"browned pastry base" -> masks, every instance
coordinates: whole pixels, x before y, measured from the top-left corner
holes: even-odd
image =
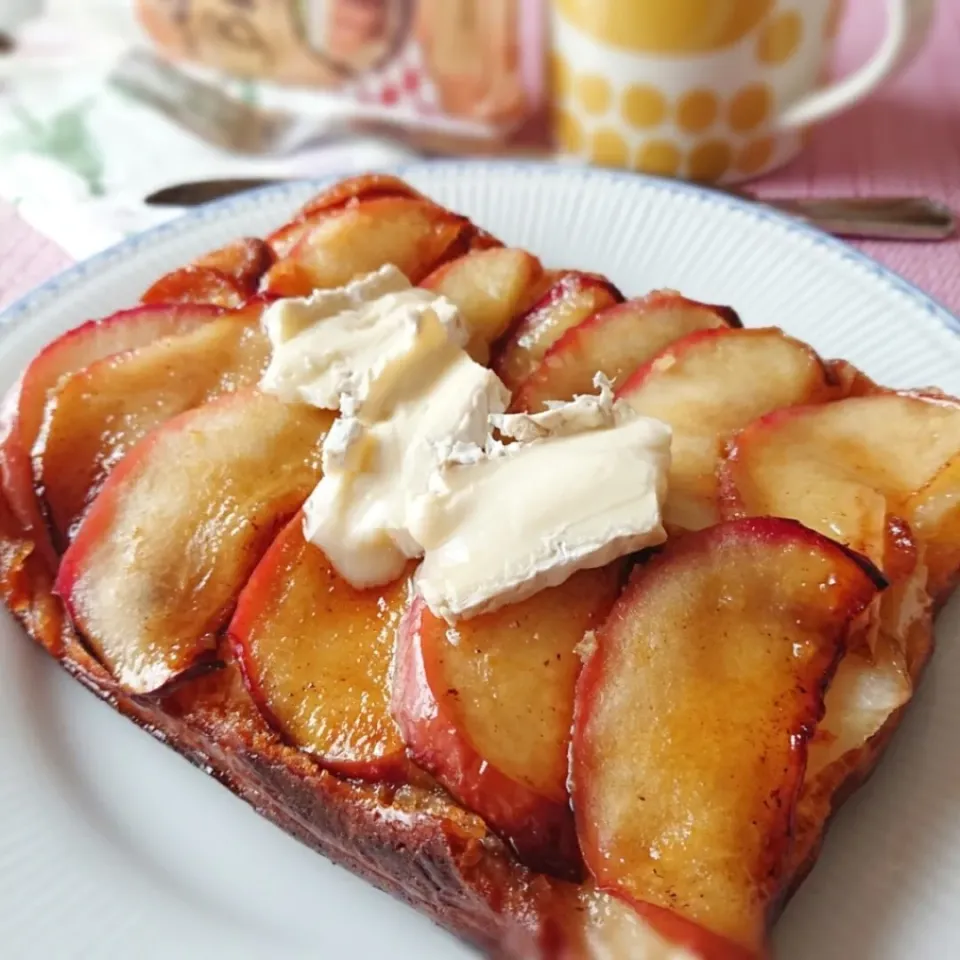
[[[440,925],[492,956],[508,958],[577,958],[590,956],[583,937],[586,919],[575,888],[523,869],[479,818],[462,809],[439,790],[417,787],[391,788],[348,783],[320,769],[310,758],[282,742],[267,728],[245,690],[234,664],[182,682],[175,690],[160,698],[136,698],[126,695],[77,640],[58,599],[52,596],[50,574],[4,500],[0,497],[0,594],[31,636],[87,688],[196,765],[209,772],[276,825],[330,859],[423,912]],[[801,802],[792,885],[793,890],[813,866],[819,852],[824,811],[834,808],[871,773],[900,720],[897,712],[859,755]],[[917,680],[932,648],[929,631],[919,631],[910,670]]]

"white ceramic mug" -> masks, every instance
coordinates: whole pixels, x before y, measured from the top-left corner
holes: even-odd
[[[918,53],[931,23],[935,0],[861,0],[887,7],[887,28],[883,43],[868,63],[849,76],[831,82],[825,78],[846,0],[552,0],[553,20],[552,58],[556,140],[565,153],[598,164],[708,182],[735,182],[768,172],[792,159],[802,148],[809,128],[845,110],[872,92]]]

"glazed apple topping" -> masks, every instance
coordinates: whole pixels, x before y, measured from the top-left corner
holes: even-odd
[[[49,561],[55,567],[56,563],[46,532],[33,482],[31,452],[42,427],[50,394],[62,378],[102,359],[142,347],[162,338],[189,332],[203,326],[223,313],[221,308],[210,305],[179,304],[141,307],[118,312],[102,320],[92,320],[64,334],[44,348],[34,359],[4,400],[4,428],[0,449],[4,493],[18,519],[33,536],[39,548],[49,555]]]
[[[468,222],[427,201],[397,196],[361,199],[356,205],[348,205],[324,214],[312,223],[287,256],[272,267],[265,276],[262,286],[263,292],[280,297],[305,296],[317,289],[337,287],[389,263],[395,265],[414,283],[423,279],[449,256],[462,232],[468,228]]]
[[[659,291],[646,296],[601,310],[569,329],[549,347],[539,364],[515,392],[511,409],[517,411],[538,412],[552,401],[567,401],[590,391],[597,373],[601,373],[616,387],[672,343],[696,331],[721,327],[740,327],[740,320],[732,310],[691,301],[672,291]]]
[[[470,253],[441,267],[422,282],[421,286],[447,298],[459,309],[469,332],[468,351],[477,362],[486,363],[489,357],[491,345],[500,338],[529,304],[530,293],[544,272],[540,262],[526,251],[510,248],[494,248]]]
[[[760,953],[769,913],[786,883],[793,813],[802,787],[808,740],[822,715],[824,693],[842,655],[851,626],[884,584],[876,569],[831,541],[789,520],[762,518],[731,522],[670,542],[660,555],[637,570],[600,631],[578,681],[571,758],[572,795],[583,856],[598,885],[630,901],[648,921],[671,937],[676,930],[674,914],[751,953]],[[705,956],[731,955],[710,947]]]
[[[428,199],[396,176],[381,174],[365,174],[343,180],[324,190],[309,200],[291,221],[272,233],[266,241],[277,258],[287,258],[298,242],[312,227],[314,223],[333,212],[348,207],[355,207],[362,201],[378,198],[397,197],[421,200]]]
[[[570,272],[561,276],[526,313],[516,320],[494,349],[493,369],[509,389],[514,390],[536,369],[550,347],[568,330],[576,326],[598,311],[623,301],[623,295],[605,278],[592,274]]]
[[[32,451],[34,480],[57,549],[65,549],[86,509],[96,495],[110,471],[143,436],[172,417],[226,393],[253,386],[259,380],[269,355],[269,345],[259,328],[262,305],[211,318],[193,330],[168,336],[131,350],[101,359],[61,378],[49,396],[43,426]]]
[[[765,413],[795,404],[820,402],[830,398],[833,390],[821,361],[811,348],[775,329],[733,329],[722,327],[696,332],[674,343],[634,373],[616,395],[640,414],[666,422],[673,430],[672,458],[664,516],[668,530],[697,530],[718,522],[716,466],[726,440],[736,431]]]
[[[478,813],[510,843],[524,863],[560,876],[579,877],[581,866],[566,787],[567,761],[574,683],[580,666],[576,650],[586,631],[597,628],[613,602],[621,582],[623,566],[618,563],[602,569],[578,573],[562,587],[541,591],[527,600],[452,626],[431,613],[421,598],[416,598],[400,629],[391,708],[413,760],[432,775],[468,808]]]
[[[194,303],[216,305],[229,308],[241,307],[256,296],[261,278],[274,261],[273,252],[266,243],[256,238],[243,238],[199,258],[188,266],[174,271],[157,280],[142,296],[141,303],[149,304]]]
[[[821,406],[780,411],[749,425],[733,439],[721,469],[724,511],[729,515],[771,514],[792,517],[863,552],[886,571],[892,562],[887,531],[889,516],[904,518],[925,550],[925,559],[936,594],[958,574],[957,526],[960,521],[960,502],[955,495],[960,459],[960,402],[941,396],[880,391]]]
[[[244,584],[279,527],[295,514],[319,477],[321,441],[332,419],[329,413],[283,403],[257,391],[235,393],[172,419],[137,443],[107,479],[62,560],[55,585],[81,634],[118,680],[134,693],[152,693],[209,656]]]
[[[827,698],[827,713],[810,755],[811,804],[815,799],[814,778],[830,781],[834,764],[842,769],[912,696],[915,650],[929,648],[933,601],[953,583],[960,568],[957,535],[960,512],[957,478],[950,475],[960,455],[960,405],[943,397],[893,393],[875,388],[833,403],[781,411],[760,419],[734,436],[720,469],[722,511],[731,516],[774,514],[792,517],[870,557],[887,575],[892,587],[874,607],[862,642],[844,658]]]
[[[228,631],[248,687],[264,716],[290,741],[308,752],[327,768],[348,777],[378,781],[405,781],[409,767],[403,741],[389,713],[390,679],[397,627],[409,597],[404,576],[385,588],[358,591],[338,576],[322,552],[304,539],[302,515],[298,514],[275,540],[244,587]]]
[[[534,255],[502,243],[390,175],[367,175],[328,188],[265,241],[241,239],[160,278],[137,309],[79,327],[39,353],[8,400],[0,456],[6,502],[51,565],[60,564],[55,586],[86,645],[129,693],[146,697],[229,660],[274,734],[338,777],[448,793],[503,840],[525,867],[576,883],[533,881],[562,907],[557,921],[590,956],[738,960],[761,957],[772,914],[812,856],[837,793],[908,699],[930,643],[933,611],[960,577],[960,402],[934,393],[891,393],[845,361],[827,361],[778,329],[743,330],[735,312],[661,291],[630,301],[598,274],[546,269]]]

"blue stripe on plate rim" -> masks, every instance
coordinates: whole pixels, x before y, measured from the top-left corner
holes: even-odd
[[[774,224],[788,234],[798,235],[843,261],[853,265],[913,301],[947,329],[960,335],[960,320],[930,295],[867,255],[840,240],[774,209],[691,183],[628,172],[534,161],[496,160],[437,160],[421,161],[386,167],[377,172],[389,172],[401,176],[424,169],[476,171],[537,172],[545,176],[578,175],[585,181],[607,180],[621,182],[627,180],[659,191],[696,198],[703,202],[739,212],[758,222]],[[195,222],[221,218],[245,207],[254,208],[277,197],[302,190],[306,184],[322,190],[348,173],[315,180],[299,180],[260,188],[205,204],[174,219],[139,233],[63,271],[19,299],[0,314],[0,325],[5,333],[12,331],[32,310],[66,292],[92,272],[135,254],[142,247],[189,230]]]

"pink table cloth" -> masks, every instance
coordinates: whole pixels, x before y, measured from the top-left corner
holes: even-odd
[[[805,154],[791,166],[755,185],[759,195],[820,196],[830,194],[850,196],[917,194],[934,196],[960,211],[960,0],[942,0],[930,44],[910,69],[873,98],[841,118],[819,128]],[[0,306],[5,305],[69,264],[69,259],[57,246],[22,222],[11,207],[0,202]],[[936,298],[960,315],[960,238],[941,244],[863,243],[856,245]],[[841,40],[838,69],[847,71],[860,64],[875,48],[883,28],[881,5],[877,0],[849,0],[850,12]]]

